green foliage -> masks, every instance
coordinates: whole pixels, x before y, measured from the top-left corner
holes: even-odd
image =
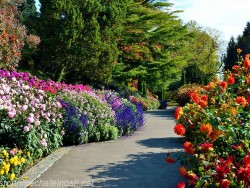
[[[83,80],[91,82],[92,81],[106,83],[110,80],[113,63],[117,60],[118,50],[116,41],[120,34],[126,10],[126,1],[120,0],[114,0],[108,1],[104,0],[80,1],[61,0],[53,1],[41,0],[41,13],[39,17],[39,33],[41,37],[41,44],[39,50],[39,57],[41,60],[38,67],[48,72],[53,79],[58,79],[64,73],[64,80],[75,82]]]
[[[125,28],[119,41],[119,49],[122,51],[113,73],[113,78],[115,83],[122,83],[124,87],[132,80],[137,78],[139,83],[139,91],[141,94],[145,94],[146,88],[150,88],[150,90],[154,92],[164,90],[166,89],[167,83],[170,80],[177,77],[179,71],[178,67],[183,63],[181,58],[174,55],[176,51],[181,49],[186,42],[186,27],[182,26],[180,20],[174,15],[178,12],[172,12],[167,9],[171,6],[169,3],[157,3],[155,4],[149,1],[130,1],[128,7]],[[163,8],[166,11],[162,11]]]
[[[218,53],[220,41],[218,32],[214,30],[210,29],[204,29],[197,24],[197,23],[192,21],[187,24],[191,36],[192,36],[191,40],[187,41],[189,47],[185,49],[187,64],[182,70],[182,84],[195,83],[202,84],[206,84],[214,78],[218,71],[220,65],[218,57]]]

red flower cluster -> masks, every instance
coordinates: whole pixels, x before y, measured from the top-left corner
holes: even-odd
[[[205,108],[208,104],[207,100],[208,102],[208,97],[207,95],[203,95],[200,97],[198,93],[194,92],[190,94],[190,97],[191,101],[195,102],[196,103],[202,107],[200,108]]]
[[[238,177],[239,180],[243,181],[245,187],[249,187],[250,185],[250,155],[246,155],[248,156],[245,156],[242,163],[242,167],[239,168],[237,177]]]
[[[194,146],[190,141],[189,143],[188,141],[184,143],[184,148],[186,152],[190,154],[194,154],[195,152]]]
[[[235,102],[238,104],[241,104],[244,108],[247,104],[247,102],[245,98],[241,96],[237,97]]]
[[[225,81],[221,81],[219,84],[219,85],[223,92],[224,91],[227,89],[228,85],[229,84]]]
[[[179,135],[183,136],[185,133],[186,132],[186,128],[181,124],[177,124],[174,128],[174,132],[178,135]]]
[[[235,84],[235,78],[231,75],[230,75],[227,80],[229,82],[227,83],[231,85]]]

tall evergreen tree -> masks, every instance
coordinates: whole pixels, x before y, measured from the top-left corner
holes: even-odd
[[[126,1],[122,0],[85,0],[87,1],[77,0],[73,1],[69,0],[41,0],[40,19],[39,33],[41,38],[40,53],[40,68],[48,72],[53,79],[60,79],[64,77],[66,81],[92,81],[106,83],[110,80],[112,67],[118,56],[118,50],[116,41],[120,34],[125,16],[126,8]]]
[[[242,49],[242,55],[245,55],[250,53],[250,22],[247,22],[246,27],[245,27],[243,32],[242,35],[239,36],[237,40],[237,47],[241,49]],[[236,50],[234,53],[236,54]]]
[[[182,26],[180,21],[176,15],[174,14],[178,12],[162,11],[162,8],[166,10],[172,5],[168,3],[154,3],[150,1],[137,0],[129,2],[125,27],[121,40],[119,42],[119,47],[122,52],[120,56],[114,72],[114,80],[119,83],[128,84],[132,79],[137,79],[139,83],[139,90],[144,94],[147,86],[153,91],[158,91],[165,90],[167,82],[178,75],[178,67],[181,63],[174,54],[174,53],[184,46],[185,40],[186,28]]]
[[[222,59],[224,66],[224,70],[232,70],[232,67],[237,63],[238,59],[236,49],[237,51],[237,45],[235,41],[234,37],[231,37],[229,42],[227,48],[226,54],[223,55],[223,59]]]
[[[38,15],[38,14],[35,4],[35,0],[25,0],[23,4],[22,3],[20,7],[19,8],[21,13],[20,14],[20,21],[25,25],[28,30],[32,30],[31,29],[34,31],[36,29],[34,23],[35,25],[34,21],[35,22]]]

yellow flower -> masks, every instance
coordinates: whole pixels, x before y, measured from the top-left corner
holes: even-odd
[[[21,149],[20,151],[19,149],[18,154],[22,154],[23,153]]]
[[[16,159],[12,158],[9,160],[10,164],[14,164],[15,162],[15,160]]]
[[[22,163],[25,163],[25,158],[23,157],[20,159]]]
[[[30,152],[27,152],[27,156],[30,157]]]
[[[14,164],[14,166],[17,166],[18,165],[18,161],[15,161]]]
[[[6,156],[8,154],[6,150],[3,150],[2,153]]]
[[[0,175],[3,175],[4,174],[4,170],[2,170],[4,169],[0,170]]]
[[[10,176],[10,181],[14,180],[15,178],[15,174],[13,172]]]

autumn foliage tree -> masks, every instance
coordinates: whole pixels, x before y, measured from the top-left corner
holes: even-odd
[[[18,63],[21,58],[21,50],[25,43],[24,43],[26,35],[26,30],[24,26],[20,24],[19,23],[17,18],[18,12],[17,7],[17,3],[12,2],[5,0],[0,0],[0,68],[3,69],[12,69],[18,66]]]
[[[17,7],[22,3],[20,1],[16,1],[0,0],[0,69],[5,69],[12,70],[18,67],[18,64],[21,58],[21,53],[22,49],[26,42],[30,47],[34,47],[40,42],[39,37],[32,35],[27,36],[27,34],[25,26],[19,23],[19,12]]]

